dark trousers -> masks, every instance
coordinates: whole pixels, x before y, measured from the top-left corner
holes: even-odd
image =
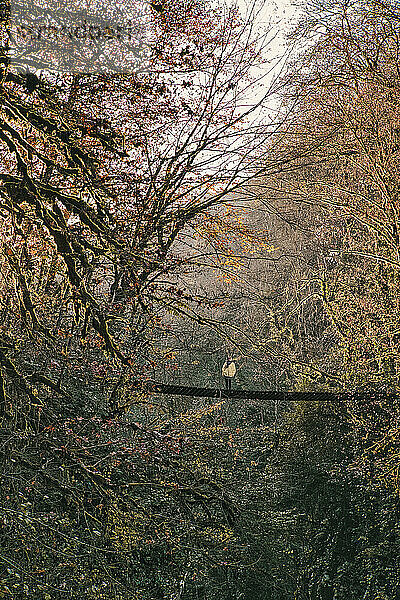
[[[226,390],[230,391],[232,388],[232,378],[228,377],[223,378],[225,379]]]

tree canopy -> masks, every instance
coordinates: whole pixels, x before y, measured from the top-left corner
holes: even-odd
[[[7,599],[224,600],[298,600],[397,599],[399,586],[398,481],[399,292],[398,165],[399,14],[395,3],[372,0],[368,3],[306,2],[289,37],[290,52],[286,62],[267,54],[277,32],[272,23],[260,26],[263,4],[252,4],[244,15],[239,7],[193,0],[143,4],[140,53],[136,41],[116,28],[116,15],[134,10],[134,4],[96,5],[107,25],[107,44],[85,38],[71,68],[70,46],[17,46],[12,18],[25,8],[17,4],[1,14],[0,141],[0,418],[1,478],[0,501],[0,597]],[[241,390],[215,398],[162,395],[175,386],[217,389],[226,353],[238,364],[233,387],[276,392],[273,403],[263,397],[240,398]],[[40,7],[65,36],[70,14],[51,1]],[[321,394],[292,402],[291,392]],[[30,36],[36,31],[34,14],[28,11]]]

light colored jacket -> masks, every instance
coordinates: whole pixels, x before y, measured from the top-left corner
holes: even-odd
[[[232,361],[225,361],[225,362],[222,368],[222,374],[224,377],[233,378],[236,374],[236,366],[234,362]]]

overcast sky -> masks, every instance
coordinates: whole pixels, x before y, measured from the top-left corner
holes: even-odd
[[[267,25],[270,21],[275,22],[280,22],[279,26],[282,32],[290,26],[290,24],[294,22],[297,11],[294,5],[294,0],[256,0],[260,6],[263,4],[263,7],[259,17],[260,22]],[[254,3],[250,0],[237,0],[238,4],[243,12],[244,15]]]
[[[257,19],[260,25],[266,27],[271,26],[271,42],[269,46],[270,50],[267,57],[272,62],[268,65],[263,66],[257,76],[261,75],[263,71],[267,72],[274,63],[275,69],[266,76],[262,86],[254,86],[251,90],[251,95],[247,97],[249,105],[256,103],[264,96],[269,84],[274,78],[279,75],[280,70],[283,66],[284,58],[288,48],[285,44],[285,34],[294,24],[298,14],[298,9],[293,5],[294,0],[255,0],[262,9],[259,13]],[[269,98],[263,108],[257,110],[253,115],[257,120],[268,121],[274,121],[274,114],[278,107],[279,101],[275,98]],[[236,0],[242,11],[244,19],[251,9],[254,4],[252,0]]]

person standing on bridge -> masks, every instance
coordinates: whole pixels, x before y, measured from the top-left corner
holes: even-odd
[[[222,367],[222,374],[225,380],[225,382],[226,390],[231,391],[232,387],[232,380],[235,376],[237,371],[235,363],[228,355]]]

